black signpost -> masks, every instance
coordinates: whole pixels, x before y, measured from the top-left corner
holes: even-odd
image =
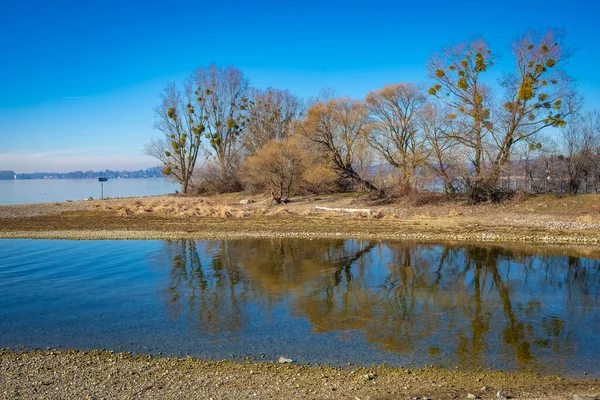
[[[103,201],[103,183],[107,181],[109,179],[106,177],[99,177],[98,180],[101,184],[101,198]]]

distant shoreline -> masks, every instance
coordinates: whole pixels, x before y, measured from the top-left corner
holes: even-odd
[[[80,170],[64,172],[16,172],[12,170],[0,170],[0,180],[20,180],[43,179],[96,179],[100,177],[107,177],[112,179],[125,178],[149,178],[153,177],[164,178],[168,177],[162,173],[162,167],[157,167],[135,170],[113,170],[95,171],[91,170],[85,171]]]
[[[5,178],[0,178],[0,181],[22,181],[43,180],[75,180],[98,179],[98,177],[47,177],[43,178],[37,177],[39,178],[15,178],[11,179]],[[118,176],[120,177],[108,178],[111,179],[167,179],[167,176],[156,176],[142,177],[138,177]]]

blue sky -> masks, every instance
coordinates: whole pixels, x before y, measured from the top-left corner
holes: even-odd
[[[600,6],[596,1],[510,0],[496,2],[481,0],[386,2],[317,1],[243,2],[89,0],[85,1],[20,1],[3,3],[0,18],[0,168],[22,172],[144,168],[156,165],[156,161],[142,154],[143,145],[159,133],[153,130],[154,110],[160,92],[169,81],[180,81],[194,69],[214,62],[220,65],[234,65],[248,76],[254,86],[287,89],[302,97],[314,96],[324,87],[332,87],[338,94],[361,98],[368,92],[389,83],[427,82],[426,61],[428,56],[446,46],[479,36],[484,37],[492,49],[503,55],[489,79],[511,69],[510,42],[529,29],[556,28],[566,31],[567,44],[576,50],[567,70],[576,80],[589,108],[600,108],[600,82],[595,71],[600,62],[600,43],[597,24]]]

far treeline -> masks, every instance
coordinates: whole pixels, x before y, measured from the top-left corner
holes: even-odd
[[[270,193],[276,202],[285,202],[294,194],[362,190],[381,196],[438,190],[448,194],[465,193],[473,202],[503,199],[514,190],[579,193],[597,190],[600,179],[600,110],[585,111],[573,80],[564,68],[572,53],[563,46],[563,34],[551,30],[544,33],[529,32],[512,44],[513,70],[504,72],[500,81],[495,84],[484,79],[498,58],[484,40],[479,39],[445,48],[428,58],[429,85],[394,83],[372,91],[363,99],[336,97],[328,89],[305,102],[286,90],[253,88],[242,72],[233,67],[210,66],[196,69],[180,86],[172,83],[166,87],[156,108],[156,128],[163,134],[146,145],[145,152],[163,162],[163,172],[181,183],[183,193],[209,194],[243,190]]]

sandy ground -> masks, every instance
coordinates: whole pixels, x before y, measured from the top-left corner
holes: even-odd
[[[134,199],[0,206],[0,238],[114,239],[212,238],[217,239],[251,237],[330,237],[396,239],[427,241],[521,242],[525,246],[537,246],[541,251],[568,252],[600,259],[600,196],[592,195],[560,198],[548,195],[528,197],[497,205],[489,204],[470,206],[461,201],[441,201],[435,197],[393,202],[386,205],[362,195],[338,195],[300,198],[287,205],[274,205],[264,198],[236,194],[209,198],[155,197]],[[570,399],[595,398],[600,392],[600,383],[594,379],[564,379],[559,377],[506,373],[481,369],[470,372],[434,368],[408,369],[383,367],[338,369],[325,367],[185,359],[159,358],[102,352],[39,351],[16,353],[9,349],[0,351],[0,397],[29,399],[48,398],[203,398],[225,399],[240,398],[440,399],[495,398],[500,390],[509,398]],[[323,207],[360,210],[324,210]],[[249,204],[239,204],[248,198],[256,201]]]

